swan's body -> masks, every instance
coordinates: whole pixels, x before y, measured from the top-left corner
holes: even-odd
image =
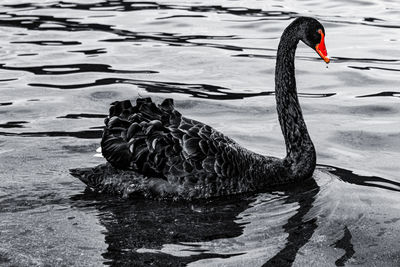
[[[200,122],[183,117],[174,107],[172,99],[167,99],[157,106],[148,98],[137,99],[136,105],[132,106],[130,101],[113,102],[109,116],[105,121],[106,125],[101,143],[103,155],[112,166],[104,165],[91,170],[79,171],[72,172],[93,189],[126,194],[138,193],[187,198],[203,198],[262,190],[274,185],[279,185],[303,180],[311,176],[315,168],[316,158],[314,146],[308,133],[297,97],[294,60],[297,43],[301,40],[312,47],[316,47],[317,52],[327,61],[326,52],[319,49],[323,40],[323,26],[317,21],[310,18],[298,18],[288,26],[282,35],[278,50],[276,66],[275,85],[276,97],[279,120],[286,143],[287,156],[282,159],[260,155],[244,148],[211,127]]]

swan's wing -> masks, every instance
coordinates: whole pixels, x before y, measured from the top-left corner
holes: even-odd
[[[137,99],[135,107],[129,101],[115,102],[111,105],[109,117],[105,121],[106,125],[101,143],[103,156],[114,166],[121,169],[130,169],[151,177],[157,177],[172,180],[176,183],[187,183],[190,179],[192,184],[198,183],[198,179],[204,180],[208,177],[228,177],[235,174],[234,164],[229,164],[237,153],[237,147],[235,142],[207,125],[197,121],[185,118],[174,108],[172,99],[167,99],[157,106],[148,98]]]

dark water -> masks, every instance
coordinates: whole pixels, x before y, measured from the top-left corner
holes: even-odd
[[[355,1],[183,1],[179,2],[89,1],[9,1],[0,2],[0,265],[9,266],[141,266],[344,266],[400,266],[400,105],[400,36],[399,1]],[[284,153],[283,141],[276,116],[273,78],[276,50],[281,32],[296,16],[314,16],[325,25],[327,49],[332,61],[328,68],[306,45],[299,45],[296,63],[298,88],[305,118],[317,149],[319,166],[312,179],[303,185],[290,188],[280,188],[261,194],[189,203],[135,200],[127,201],[85,193],[83,185],[68,174],[68,168],[95,166],[105,160],[95,156],[109,102],[149,95],[157,100],[167,97],[176,98],[176,105],[185,116],[206,122],[256,152],[283,157]]]

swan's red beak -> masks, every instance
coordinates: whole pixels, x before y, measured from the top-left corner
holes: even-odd
[[[324,34],[321,29],[317,31],[319,32],[321,36],[321,40],[319,44],[317,44],[315,48],[317,52],[326,63],[329,63],[330,61],[329,57],[328,57],[325,45],[324,38]]]

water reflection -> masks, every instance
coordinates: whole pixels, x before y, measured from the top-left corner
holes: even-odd
[[[195,245],[189,250],[197,254],[186,257],[178,257],[163,253],[138,253],[137,250],[142,248],[153,249],[159,248],[164,244],[187,242],[197,242],[237,236],[241,234],[244,226],[234,222],[238,214],[247,208],[253,197],[243,196],[232,198],[204,201],[187,202],[177,202],[146,200],[119,200],[107,198],[88,192],[84,194],[77,195],[72,198],[75,207],[83,208],[93,204],[99,211],[99,221],[106,228],[105,239],[108,246],[107,252],[103,254],[108,266],[140,266],[144,265],[167,266],[177,266],[201,259],[210,258],[223,258],[235,256],[239,254],[226,255],[211,253],[199,250]]]
[[[343,238],[339,240],[333,244],[335,248],[339,248],[345,250],[345,254],[335,262],[336,267],[337,266],[345,266],[345,264],[355,253],[351,240],[352,236],[347,226],[345,226],[344,229],[344,233]]]
[[[388,190],[393,191],[400,192],[400,183],[395,181],[391,181],[391,180],[375,176],[363,176],[353,173],[353,171],[344,169],[342,168],[325,165],[319,165],[326,167],[330,169],[329,171],[343,181],[349,183],[356,185],[363,186],[379,188]]]
[[[129,266],[147,264],[153,264],[157,266],[176,266],[203,259],[212,258],[227,258],[240,255],[244,253],[214,253],[201,248],[195,243],[236,237],[243,234],[243,229],[247,223],[238,223],[237,219],[244,210],[248,209],[255,200],[255,197],[245,195],[211,200],[201,200],[189,203],[147,200],[132,200],[126,201],[107,198],[87,191],[85,194],[77,195],[72,198],[76,207],[84,208],[89,205],[94,205],[99,211],[100,223],[108,230],[105,234],[108,250],[103,255],[111,266]],[[280,209],[282,213],[288,212],[293,204],[297,203],[299,207],[283,226],[283,230],[288,234],[286,244],[283,249],[268,261],[264,266],[291,266],[300,248],[309,240],[317,226],[315,217],[305,221],[305,216],[313,206],[315,198],[319,191],[319,187],[313,178],[303,184],[289,188],[276,188],[277,191],[269,193],[274,197],[285,201]],[[141,249],[159,249],[165,244],[185,244],[187,256],[177,256],[162,252],[136,252]]]
[[[306,183],[291,190],[286,190],[284,191],[288,196],[285,202],[285,205],[292,203],[298,203],[299,207],[294,215],[288,219],[286,224],[282,227],[288,235],[285,247],[274,256],[266,262],[263,266],[292,266],[293,263],[300,248],[304,246],[309,240],[317,227],[316,221],[318,220],[314,217],[305,221],[305,216],[311,209],[318,193],[320,192],[320,188],[314,179],[309,179]]]
[[[330,209],[335,208],[332,204],[323,199],[318,200],[325,203],[321,211],[315,212],[316,200],[322,197],[329,199],[329,195],[320,195],[322,182],[322,189],[329,192],[334,183],[342,181],[356,185],[392,190],[400,192],[400,183],[378,177],[360,176],[348,170],[331,166],[320,165],[319,170],[333,175],[333,182],[310,179],[301,184],[283,188],[278,187],[271,191],[257,195],[246,195],[208,200],[201,200],[189,202],[177,202],[137,199],[125,200],[112,198],[94,193],[88,189],[84,194],[77,195],[71,198],[74,207],[81,208],[92,206],[97,207],[100,222],[106,229],[106,242],[108,246],[107,252],[102,255],[110,266],[129,266],[146,264],[160,266],[177,266],[207,259],[227,259],[238,256],[247,258],[247,252],[251,256],[250,247],[237,248],[235,244],[233,251],[227,252],[216,252],[211,249],[214,245],[204,245],[219,240],[225,240],[224,243],[240,244],[238,237],[242,235],[255,235],[250,240],[256,238],[260,244],[266,244],[279,248],[275,254],[269,256],[263,266],[292,266],[301,248],[306,245],[319,227],[323,228],[325,223],[318,221],[324,213],[331,213]],[[347,261],[351,259],[356,252],[352,242],[352,234],[348,226],[354,223],[350,218],[343,221],[342,235],[331,246],[340,249],[344,249],[344,253],[334,261],[336,266],[344,266]],[[262,237],[272,240],[259,240],[260,236],[252,225],[253,219],[246,221],[246,209],[252,214],[259,212],[268,212],[255,217],[264,221],[256,221],[256,228],[263,224],[265,233],[269,233]],[[276,244],[276,236],[282,235],[279,229],[283,230],[287,237],[283,244]],[[266,209],[250,209],[264,202]],[[174,244],[179,248],[174,253]],[[290,218],[284,215],[290,213]],[[298,207],[293,210],[294,205]]]

